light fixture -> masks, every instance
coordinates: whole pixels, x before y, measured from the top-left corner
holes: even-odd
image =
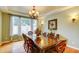
[[[42,26],[44,24],[44,20],[42,20],[41,22]]]
[[[34,19],[37,19],[39,15],[39,14],[38,10],[37,12],[34,5],[33,8],[30,12],[29,10],[29,16]]]
[[[75,23],[76,19],[74,18],[73,17],[72,22]]]

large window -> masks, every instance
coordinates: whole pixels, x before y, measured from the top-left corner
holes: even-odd
[[[28,18],[21,17],[15,16],[11,16],[11,23],[10,30],[11,28],[10,34],[13,35],[19,35],[23,33],[28,34],[28,31],[33,31],[34,32],[36,30],[37,26],[37,20],[35,20]]]

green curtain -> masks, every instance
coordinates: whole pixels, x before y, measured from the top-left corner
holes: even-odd
[[[10,40],[10,15],[6,13],[2,13],[2,41],[5,41]]]

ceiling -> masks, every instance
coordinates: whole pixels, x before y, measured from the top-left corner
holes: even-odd
[[[4,12],[17,15],[28,16],[28,12],[32,9],[32,6],[0,6],[0,10],[3,12]],[[55,13],[68,9],[73,7],[63,6],[36,6],[36,10],[40,13],[40,16],[46,16],[52,14],[50,13]]]

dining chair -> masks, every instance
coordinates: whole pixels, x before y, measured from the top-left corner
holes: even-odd
[[[40,48],[35,44],[33,40],[24,34],[22,34],[24,39],[24,48],[27,53],[40,53]]]
[[[58,53],[63,53],[65,49],[67,44],[67,40],[63,40],[57,44],[55,48],[57,50],[54,50]]]
[[[66,43],[67,41],[66,40],[62,40],[62,41],[54,45],[49,46],[46,50],[45,48],[45,53],[63,53],[64,52],[66,47]]]
[[[55,33],[48,33],[48,38],[54,39],[55,37]]]
[[[43,34],[44,37],[47,37],[47,35],[45,31]]]
[[[59,39],[60,35],[58,34],[56,34],[56,38]]]
[[[60,35],[58,34],[56,34],[56,37],[55,35],[54,39],[57,43],[59,40]]]
[[[30,30],[28,33],[29,36],[32,36],[33,34],[32,30],[31,32]]]
[[[35,31],[36,36],[40,36],[41,35],[41,31],[38,27]]]
[[[24,48],[25,52],[29,52],[26,50],[28,50],[27,41],[28,41],[28,37],[24,34],[22,34],[22,35],[24,39]]]

